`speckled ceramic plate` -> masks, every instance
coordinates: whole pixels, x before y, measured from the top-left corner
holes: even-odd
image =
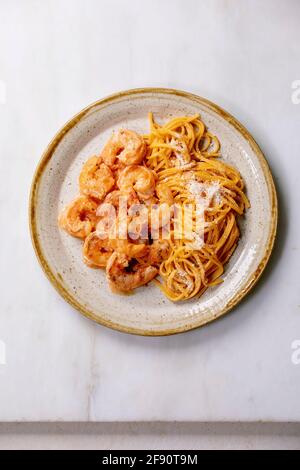
[[[257,281],[269,258],[274,242],[277,218],[277,208],[276,195],[271,174],[262,152],[245,128],[225,111],[205,99],[181,91],[166,89],[137,89],[116,94],[92,104],[69,121],[57,134],[46,150],[39,164],[33,180],[30,201],[30,224],[33,243],[38,258],[48,278],[64,299],[89,318],[106,326],[126,332],[145,335],[164,335],[186,331],[203,325],[225,314],[244,297]],[[157,287],[151,284],[128,296],[112,294],[107,286],[104,271],[89,269],[82,261],[81,248],[82,242],[57,229],[57,217],[59,212],[78,192],[78,176],[83,162],[90,156],[99,152],[113,130],[122,127],[129,128],[145,134],[148,130],[147,113],[152,110],[156,118],[163,121],[174,116],[199,113],[211,132],[217,135],[221,143],[222,157],[239,170],[244,178],[251,207],[245,218],[240,220],[241,238],[236,250],[226,267],[223,284],[209,289],[198,299],[175,304],[166,299]]]

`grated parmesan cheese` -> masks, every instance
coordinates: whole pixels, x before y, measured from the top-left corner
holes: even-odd
[[[172,146],[174,150],[174,154],[176,158],[175,162],[175,166],[181,167],[185,166],[190,163],[187,159],[186,157],[188,154],[188,150],[185,143],[177,140],[172,137],[170,143]]]
[[[188,189],[190,193],[193,197],[196,203],[202,205],[205,209],[208,208],[213,199],[217,202],[215,203],[220,204],[222,200],[221,193],[221,185],[217,182],[203,183],[196,180],[191,180],[188,184]]]
[[[212,182],[206,183],[200,182],[192,175],[187,183],[187,187],[189,192],[192,196],[196,204],[196,214],[199,218],[197,224],[199,230],[198,232],[192,231],[189,234],[190,242],[187,243],[187,247],[195,250],[199,250],[203,247],[204,243],[204,229],[205,225],[204,216],[204,211],[209,209],[209,207],[213,199],[218,205],[222,203],[221,190],[221,185],[217,182]]]
[[[177,271],[177,274],[182,280],[185,284],[189,291],[192,291],[194,287],[194,283],[193,282],[186,272],[182,270],[178,270],[180,271]]]

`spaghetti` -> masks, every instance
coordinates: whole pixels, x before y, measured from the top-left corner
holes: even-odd
[[[198,115],[174,118],[163,126],[154,121],[152,113],[150,113],[150,134],[144,137],[149,145],[145,164],[156,173],[159,182],[168,186],[176,203],[185,211],[189,210],[192,214],[192,221],[196,226],[196,217],[199,212],[198,206],[202,204],[203,239],[197,240],[198,232],[195,226],[189,227],[188,234],[185,230],[182,237],[177,237],[175,224],[171,220],[170,241],[171,250],[167,259],[162,262],[159,269],[161,281],[156,281],[161,289],[170,300],[175,301],[188,299],[200,295],[209,287],[220,283],[225,263],[229,260],[237,245],[240,234],[237,223],[237,216],[243,214],[250,205],[244,191],[244,183],[238,171],[218,159],[220,155],[220,144],[218,139],[208,131]]]

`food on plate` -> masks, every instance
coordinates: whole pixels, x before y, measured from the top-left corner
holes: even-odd
[[[151,112],[149,116],[150,133],[143,136],[132,130],[120,129],[113,133],[99,154],[90,158],[84,165],[79,176],[79,195],[59,215],[59,226],[69,234],[83,240],[83,260],[89,267],[105,269],[109,286],[113,292],[128,293],[153,281],[171,301],[177,301],[189,299],[200,295],[209,287],[219,284],[227,262],[236,248],[240,235],[237,220],[250,205],[245,193],[243,179],[237,170],[220,159],[220,144],[218,138],[209,131],[198,115],[177,117],[162,125],[155,121]]]

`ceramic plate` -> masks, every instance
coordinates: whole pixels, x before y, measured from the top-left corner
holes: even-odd
[[[145,335],[163,335],[181,332],[201,326],[219,317],[227,312],[245,296],[257,281],[269,258],[273,245],[276,230],[277,214],[276,194],[271,174],[265,159],[257,144],[244,127],[225,111],[205,99],[181,91],[166,89],[137,89],[116,94],[92,104],[69,121],[48,146],[39,164],[33,180],[30,202],[30,222],[33,244],[38,258],[48,278],[61,295],[85,316],[106,326],[126,332]],[[98,154],[113,130],[122,127],[145,133],[149,130],[147,115],[151,109],[156,119],[164,121],[175,116],[199,113],[210,131],[218,136],[221,143],[221,155],[224,160],[238,169],[245,181],[247,193],[252,205],[245,218],[239,220],[241,236],[238,246],[226,267],[223,284],[209,289],[200,298],[175,304],[166,299],[157,287],[152,284],[136,290],[133,295],[121,296],[110,293],[103,271],[90,269],[82,261],[81,249],[82,243],[58,229],[57,222],[58,213],[78,192],[78,178],[83,162],[94,154]]]

